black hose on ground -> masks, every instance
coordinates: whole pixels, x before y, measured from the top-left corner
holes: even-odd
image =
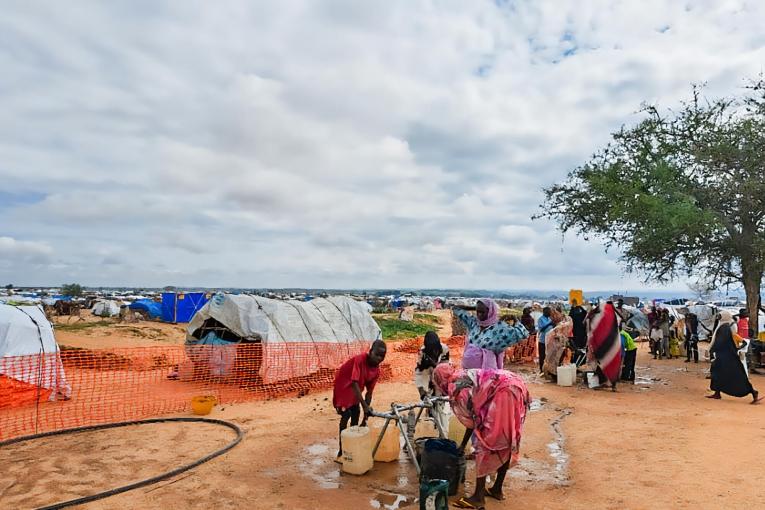
[[[236,424],[222,420],[190,417],[179,417],[175,418],[165,418],[138,420],[79,427],[48,432],[14,438],[0,442],[0,448],[14,444],[36,439],[66,434],[144,424],[172,422],[201,422],[225,426],[233,430],[236,434],[236,438],[224,447],[213,452],[195,461],[159,475],[123,486],[98,493],[38,508],[37,510],[53,510],[91,502],[159,482],[194,468],[230,450],[242,441],[245,433]]]

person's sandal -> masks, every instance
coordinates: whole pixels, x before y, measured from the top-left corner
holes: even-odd
[[[452,504],[457,508],[461,508],[477,510],[485,510],[485,506],[477,506],[466,498],[464,496]]]
[[[506,499],[504,495],[504,494],[499,495],[495,494],[493,490],[491,489],[487,489],[486,491],[486,495],[494,499],[499,501],[503,501]]]

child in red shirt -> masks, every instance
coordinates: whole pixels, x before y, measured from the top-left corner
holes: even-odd
[[[351,426],[357,426],[359,418],[361,405],[364,410],[364,418],[361,425],[366,425],[367,417],[372,412],[371,403],[373,391],[379,375],[379,364],[384,360],[387,348],[385,343],[381,340],[376,340],[372,345],[369,352],[357,355],[349,359],[337,370],[334,381],[333,398],[333,405],[337,412],[341,416],[339,429],[340,433],[347,427],[350,419]],[[336,457],[340,458],[342,454],[342,438],[338,441],[340,448]],[[362,397],[361,389],[366,387],[366,395]]]
[[[746,309],[742,308],[738,314],[737,329],[738,335],[745,339],[749,339],[750,338],[748,313]]]

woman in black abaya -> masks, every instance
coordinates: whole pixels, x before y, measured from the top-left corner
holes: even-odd
[[[742,397],[752,394],[752,404],[758,404],[761,399],[749,381],[743,365],[739,358],[732,328],[733,322],[732,314],[724,310],[720,315],[720,322],[713,335],[710,352],[714,356],[711,366],[711,379],[710,388],[714,393],[706,398],[721,399],[721,393],[737,397]]]

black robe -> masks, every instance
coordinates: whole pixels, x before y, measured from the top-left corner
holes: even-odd
[[[573,323],[572,328],[574,343],[578,349],[582,349],[586,347],[587,343],[587,335],[585,321],[587,314],[586,310],[580,306],[574,306],[569,313]]]
[[[732,334],[730,324],[721,324],[717,330],[711,352],[714,356],[714,360],[711,365],[711,377],[710,390],[717,391],[736,397],[743,397],[753,392],[753,388],[748,378],[743,365],[738,355],[737,350]]]

